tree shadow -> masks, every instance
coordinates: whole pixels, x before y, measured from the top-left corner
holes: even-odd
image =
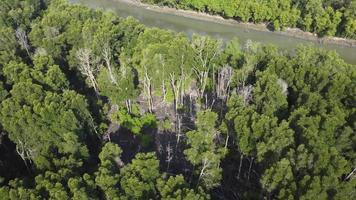
[[[118,126],[116,130],[110,134],[110,141],[116,144],[120,147],[122,151],[121,158],[124,163],[130,163],[137,153],[145,153],[155,151],[155,148],[153,144],[154,137],[158,129],[154,128],[144,127],[141,134],[139,135],[134,134],[129,130],[121,126]]]

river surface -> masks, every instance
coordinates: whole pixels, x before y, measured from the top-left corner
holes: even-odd
[[[93,8],[99,8],[113,12],[122,17],[132,16],[148,27],[155,27],[172,30],[185,33],[189,37],[191,37],[193,33],[204,35],[208,35],[226,41],[230,40],[234,37],[238,38],[241,44],[243,44],[248,40],[259,42],[265,44],[272,44],[283,49],[291,50],[300,44],[305,44],[330,50],[334,50],[348,63],[356,64],[356,47],[352,47],[333,44],[320,44],[319,42],[301,39],[272,32],[260,31],[246,28],[246,26],[238,24],[232,24],[222,23],[183,16],[175,13],[164,13],[141,6],[135,5],[119,0],[68,0],[72,3],[78,3]]]

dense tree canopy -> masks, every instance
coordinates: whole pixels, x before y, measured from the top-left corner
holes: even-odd
[[[249,41],[241,45],[236,37],[227,43],[207,36],[193,35],[190,39],[182,34],[156,28],[147,28],[131,17],[124,19],[109,13],[71,4],[63,0],[0,0],[0,199],[24,199],[184,199],[188,200],[217,199],[354,199],[356,182],[355,126],[356,66],[344,62],[335,52],[300,45],[290,52]],[[183,6],[255,22],[272,22],[276,28],[297,26],[323,35],[341,35],[354,38],[355,5],[353,1],[217,1],[167,1],[149,1],[174,6]]]

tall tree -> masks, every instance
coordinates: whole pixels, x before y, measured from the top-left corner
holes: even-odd
[[[109,142],[105,144],[101,151],[99,155],[100,163],[98,170],[95,175],[95,182],[100,188],[104,193],[106,199],[119,199],[120,195],[119,185],[120,179],[120,167],[122,167],[123,163],[120,158],[122,151],[118,145]]]
[[[202,185],[209,189],[214,187],[220,184],[221,176],[220,160],[224,157],[224,153],[223,149],[219,144],[215,142],[218,138],[219,134],[215,127],[217,119],[217,114],[211,111],[208,110],[198,113],[196,125],[198,130],[191,131],[186,133],[187,137],[187,144],[190,146],[184,152],[188,161],[194,166],[193,172],[197,177],[197,185]]]

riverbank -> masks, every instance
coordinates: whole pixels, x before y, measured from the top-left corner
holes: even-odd
[[[249,29],[254,30],[266,32],[271,32],[277,34],[283,35],[296,38],[315,42],[323,44],[333,44],[351,47],[356,47],[356,40],[348,39],[337,37],[326,37],[320,38],[315,33],[305,32],[300,29],[296,28],[286,28],[282,31],[272,31],[267,28],[267,24],[259,24],[240,22],[233,19],[226,19],[221,16],[217,15],[211,15],[206,13],[198,12],[190,10],[184,10],[162,6],[152,5],[143,3],[138,0],[115,0],[117,1],[124,2],[131,5],[140,7],[157,12],[162,13],[172,14],[184,17],[189,18],[218,23],[232,25],[244,28],[248,31]]]

